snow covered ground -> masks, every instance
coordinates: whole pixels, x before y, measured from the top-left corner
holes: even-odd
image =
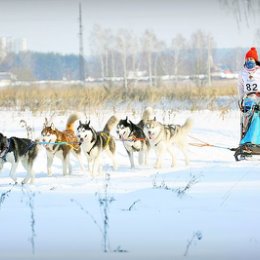
[[[36,179],[33,185],[13,185],[9,176],[10,163],[5,164],[0,176],[0,231],[0,259],[91,259],[211,259],[260,259],[260,160],[236,162],[231,151],[223,148],[189,146],[190,165],[186,168],[182,155],[176,149],[177,166],[171,169],[169,156],[165,155],[163,168],[159,170],[153,168],[155,155],[151,152],[148,166],[138,166],[132,171],[123,144],[117,141],[117,156],[119,167],[117,171],[112,170],[109,159],[104,156],[104,174],[92,181],[87,172],[81,174],[77,160],[72,158],[73,172],[71,176],[63,177],[60,160],[54,161],[52,178],[46,175],[46,157],[44,149],[41,150],[35,165]],[[194,126],[189,139],[190,143],[197,143],[201,140],[222,147],[236,147],[239,139],[239,116],[238,111],[223,112],[206,110],[197,112],[183,111],[176,112],[157,109],[156,116],[161,122],[182,124],[188,116],[193,118]],[[13,112],[1,111],[0,131],[9,137],[14,135],[26,138],[26,130],[19,125],[22,118],[34,129],[34,137],[39,136],[45,116],[50,114],[33,114],[29,112]],[[113,111],[97,111],[89,115],[92,123],[96,129],[101,129]],[[52,118],[58,129],[64,129],[68,114],[56,115]],[[122,111],[116,115],[123,118],[127,115],[135,122],[139,121],[142,112]],[[20,182],[25,175],[24,169],[20,165],[17,172]]]

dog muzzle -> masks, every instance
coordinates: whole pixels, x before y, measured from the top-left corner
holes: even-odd
[[[154,134],[150,131],[148,131],[148,137],[150,140],[154,138]]]

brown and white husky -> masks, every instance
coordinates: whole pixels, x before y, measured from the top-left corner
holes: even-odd
[[[67,120],[66,126],[65,130],[61,131],[56,128],[53,123],[48,123],[48,121],[45,117],[45,122],[43,128],[41,132],[41,141],[44,142],[47,154],[47,171],[49,176],[53,175],[52,174],[51,167],[53,163],[54,157],[56,156],[62,160],[63,170],[63,175],[71,174],[70,153],[72,153],[78,158],[82,172],[84,171],[84,167],[81,158],[81,149],[74,131],[73,126],[74,128],[74,123],[78,120],[78,116],[75,114],[71,114]]]

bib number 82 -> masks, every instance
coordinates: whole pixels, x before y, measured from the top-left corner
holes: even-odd
[[[257,85],[258,84],[253,83],[255,84],[250,85],[252,84],[246,84],[246,90],[249,91],[257,91],[258,90]]]

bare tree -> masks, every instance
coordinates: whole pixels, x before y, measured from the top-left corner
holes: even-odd
[[[141,40],[143,48],[143,52],[146,60],[148,72],[149,80],[149,86],[152,87],[153,85],[153,74],[152,76],[153,68],[153,55],[156,50],[156,45],[157,47],[158,42],[157,38],[154,32],[147,30],[144,33],[144,35]]]
[[[156,46],[155,44],[156,49],[155,56],[154,67],[154,71],[153,73],[156,79],[156,85],[159,86],[160,84],[160,77],[162,74],[162,67],[164,57],[163,54],[166,49],[166,43],[163,41],[157,41]]]
[[[191,44],[191,48],[194,56],[192,64],[193,65],[192,70],[193,73],[195,77],[195,81],[198,86],[201,82],[200,75],[203,74],[205,75],[207,73],[208,61],[207,54],[208,56],[208,46],[207,35],[200,30],[196,31],[198,32],[192,34],[190,44]]]
[[[234,51],[234,68],[236,71],[240,70],[243,64],[244,60],[244,56],[245,54],[243,48],[235,48]]]
[[[259,27],[256,31],[255,36],[255,41],[257,46],[260,47],[260,29]]]
[[[208,85],[211,86],[211,68],[212,68],[214,63],[213,58],[212,49],[213,49],[215,44],[214,41],[213,37],[209,34],[207,36],[207,50],[208,48],[207,57],[208,55],[207,64],[207,71],[208,81]]]
[[[260,5],[260,1],[258,0],[219,0],[220,4],[228,10],[230,10],[233,14],[237,22],[238,27],[240,28],[240,24],[244,22],[246,22],[247,26],[250,26],[250,22],[255,22],[255,19],[259,19]]]
[[[207,43],[207,36],[200,30],[198,30],[198,31],[192,34],[190,43],[192,48],[194,52],[195,58],[194,60],[195,62],[194,70],[195,74],[200,74],[205,73],[206,69],[206,65],[205,61],[207,61],[206,57]]]
[[[133,80],[134,84],[135,87],[138,82],[138,77],[140,69],[141,64],[140,59],[140,48],[139,39],[134,35],[132,35],[131,42],[130,51],[129,49],[130,55],[131,64],[130,67],[132,71],[132,75],[134,76]]]
[[[108,56],[110,40],[112,36],[111,30],[107,29],[104,29],[98,25],[94,25],[92,32],[91,31],[90,41],[92,45],[91,48],[94,53],[99,56],[100,64],[100,70],[101,78],[104,79],[108,74],[108,62],[109,64]]]
[[[118,62],[117,61],[118,54],[117,45],[117,39],[115,35],[111,33],[109,41],[110,42],[109,46],[109,55],[110,63],[108,70],[109,68],[109,76],[114,77],[118,74],[117,73],[116,66]]]
[[[129,88],[128,87],[128,63],[127,65],[128,58],[130,54],[131,47],[132,41],[132,34],[128,31],[124,29],[120,29],[117,36],[117,42],[118,50],[121,55],[121,58],[123,71],[124,85],[125,89]]]
[[[174,39],[173,37],[172,42],[171,46],[174,54],[173,59],[174,63],[173,64],[175,78],[175,82],[177,83],[181,65],[185,58],[180,54],[185,52],[184,51],[187,47],[187,43],[185,38],[180,34],[178,34]]]

